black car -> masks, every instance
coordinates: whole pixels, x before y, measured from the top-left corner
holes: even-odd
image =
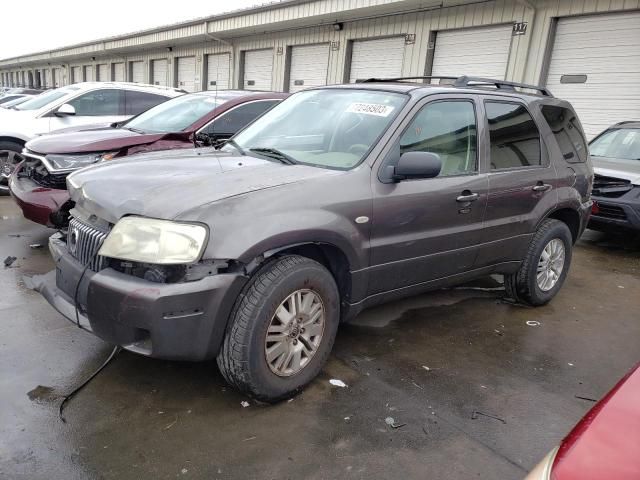
[[[616,124],[606,130],[599,135],[590,143],[589,147],[594,167],[595,176],[592,196],[594,201],[589,228],[604,231],[618,230],[623,231],[640,231],[640,121],[628,121]]]
[[[350,319],[366,307],[495,273],[504,274],[509,297],[533,306],[549,303],[561,288],[569,270],[573,245],[588,223],[592,170],[581,126],[569,102],[555,98],[543,88],[462,76],[450,86],[418,84],[398,79],[309,89],[293,94],[229,140],[220,151],[206,149],[158,152],[90,166],[66,178],[75,205],[66,235],[51,236],[50,247],[57,268],[35,286],[67,319],[106,341],[142,355],[164,359],[199,360],[215,358],[224,377],[237,388],[265,401],[274,401],[295,394],[316,376],[329,356],[339,324]],[[520,89],[534,89],[539,93],[521,93]]]

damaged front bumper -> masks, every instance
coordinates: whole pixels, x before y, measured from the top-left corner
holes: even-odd
[[[34,289],[40,292],[53,307],[70,321],[107,342],[121,346],[125,349],[151,357],[175,360],[205,360],[216,356],[221,344],[232,307],[246,281],[246,277],[238,273],[226,273],[209,276],[197,281],[178,283],[155,283],[106,268],[96,273],[87,269],[68,253],[66,245],[57,234],[50,237],[49,246],[56,265],[56,270],[32,279]]]

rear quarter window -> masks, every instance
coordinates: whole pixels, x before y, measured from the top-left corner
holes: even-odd
[[[584,134],[580,126],[576,115],[571,109],[563,107],[548,105],[541,105],[541,111],[553,134],[562,153],[564,160],[570,163],[582,163],[586,162],[588,155],[588,150]]]

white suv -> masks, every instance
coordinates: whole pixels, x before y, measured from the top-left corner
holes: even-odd
[[[22,160],[21,152],[25,143],[36,136],[49,133],[56,130],[77,128],[87,125],[105,125],[125,120],[169,99],[187,93],[180,90],[157,86],[118,82],[85,82],[48,91],[10,109],[0,109],[0,191],[7,191],[7,181],[16,165]]]

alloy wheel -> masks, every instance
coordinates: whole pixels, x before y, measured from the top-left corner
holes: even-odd
[[[24,160],[24,157],[20,153],[10,150],[0,150],[0,176],[4,179],[8,179],[11,175],[18,164]]]
[[[270,322],[265,339],[265,357],[271,371],[278,376],[287,377],[297,374],[309,363],[321,344],[325,326],[325,309],[321,298],[314,290],[304,289],[299,289],[290,294],[277,308]]]
[[[565,247],[563,241],[555,237],[547,243],[541,254],[537,268],[537,284],[541,291],[547,292],[552,289],[557,283],[564,269],[565,257]]]

